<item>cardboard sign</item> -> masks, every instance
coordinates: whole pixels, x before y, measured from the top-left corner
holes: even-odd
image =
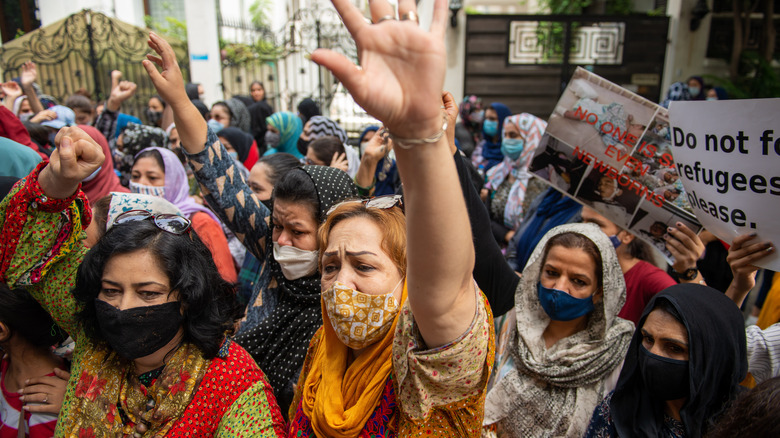
[[[702,228],[689,204],[672,156],[671,135],[667,110],[582,68],[578,67],[549,119],[547,129],[529,170],[562,192],[597,211],[621,227],[627,229],[660,251],[669,262],[674,262],[665,245],[667,228],[681,222],[697,233]]]
[[[770,241],[776,244],[780,243],[780,229],[777,221],[780,214],[780,119],[776,116],[780,110],[780,99],[752,99],[746,100],[673,102],[670,106],[672,142],[676,168],[686,189],[689,203],[703,225],[720,239],[730,243],[738,235],[755,232],[759,235],[755,242]],[[756,265],[776,271],[780,270],[780,256],[776,253],[766,256]]]

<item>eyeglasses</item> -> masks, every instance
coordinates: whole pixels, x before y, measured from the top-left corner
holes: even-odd
[[[191,226],[191,220],[175,214],[163,214],[155,215],[145,210],[130,210],[117,216],[112,225],[118,225],[131,222],[147,220],[151,218],[156,227],[171,234],[179,235],[183,234],[189,230]]]
[[[328,216],[339,207],[346,204],[359,203],[364,203],[366,208],[388,209],[398,205],[403,209],[403,199],[402,195],[385,195],[376,197],[363,199],[356,199],[343,201],[334,205],[327,211],[326,216]]]

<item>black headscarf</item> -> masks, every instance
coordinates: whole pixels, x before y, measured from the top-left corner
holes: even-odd
[[[188,97],[199,112],[206,120],[206,115],[209,111],[209,108],[200,100],[198,90],[199,84],[194,83],[187,83],[185,86],[185,91]]]
[[[257,144],[259,152],[262,157],[266,150],[265,139],[265,134],[267,130],[266,118],[273,114],[273,108],[263,99],[252,104],[247,108],[250,115],[251,127],[252,134]]]
[[[656,306],[659,300],[667,300],[681,317],[688,332],[690,389],[689,396],[680,413],[688,437],[701,437],[707,428],[707,423],[713,419],[737,393],[739,384],[747,374],[746,338],[743,317],[738,307],[722,293],[709,287],[696,284],[679,284],[666,289],[651,299],[644,311],[633,337],[615,390],[610,403],[610,413],[619,436],[644,437],[657,437],[663,423],[663,402],[653,400],[644,385],[638,363],[639,350],[642,340],[641,330],[648,315]]]
[[[270,285],[276,283],[278,302],[269,315],[260,321],[257,326],[236,336],[235,340],[250,353],[265,374],[282,408],[292,401],[292,388],[289,382],[297,376],[303,364],[311,338],[323,323],[320,304],[321,284],[321,275],[319,271],[307,277],[291,280],[285,278],[279,264],[273,256],[272,230],[269,226],[265,252],[267,258],[263,268],[269,270],[272,279]],[[357,190],[351,178],[342,170],[324,166],[308,165],[288,172],[305,172],[311,179],[316,189],[319,202],[318,220],[322,221],[331,207],[342,200],[357,197]]]
[[[239,159],[243,163],[247,158],[254,140],[252,136],[238,128],[230,126],[230,127],[224,128],[217,133],[218,137],[224,137],[236,151]]]
[[[319,107],[315,101],[309,98],[306,98],[300,102],[297,108],[299,115],[302,120],[303,126],[312,117],[317,115],[321,115],[321,111]]]

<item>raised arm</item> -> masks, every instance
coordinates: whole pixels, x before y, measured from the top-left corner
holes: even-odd
[[[447,344],[462,335],[473,321],[476,309],[476,298],[472,276],[474,253],[466,208],[447,138],[443,133],[445,114],[442,108],[442,89],[446,64],[444,37],[447,24],[447,4],[445,0],[436,0],[430,32],[422,30],[416,22],[416,8],[414,0],[400,0],[398,7],[400,21],[383,19],[396,13],[387,0],[374,0],[370,4],[372,18],[376,25],[369,24],[350,0],[332,0],[357,45],[361,64],[360,69],[342,55],[321,48],[312,54],[312,59],[332,71],[367,112],[382,121],[394,139],[398,167],[404,188],[407,223],[408,297],[420,332],[429,348]],[[426,144],[414,144],[419,139],[427,139]]]
[[[209,130],[205,121],[186,94],[183,79],[172,48],[166,41],[154,33],[150,33],[148,44],[159,56],[148,55],[149,60],[142,61],[158,93],[172,108],[174,121],[182,146],[195,172],[195,176],[202,187],[205,199],[223,221],[242,241],[259,260],[263,261],[267,235],[268,225],[265,220],[271,213],[255,196],[214,132]],[[159,72],[155,64],[163,68]]]
[[[77,307],[75,300],[70,292],[74,284],[76,272],[86,251],[81,241],[83,232],[92,217],[85,195],[78,190],[80,181],[94,172],[102,163],[104,158],[101,148],[85,133],[77,128],[62,128],[55,141],[58,146],[48,164],[41,163],[31,174],[24,178],[0,204],[0,238],[4,243],[0,248],[0,279],[11,287],[19,285],[28,286],[28,290],[52,316],[62,328],[73,336],[77,337],[75,320]]]
[[[33,87],[33,84],[37,77],[37,69],[34,63],[29,61],[22,65],[22,72],[20,79],[24,93],[28,98],[29,103],[32,110],[36,114],[44,110],[43,106],[40,101]]]
[[[733,240],[728,252],[727,261],[731,267],[734,278],[726,291],[726,295],[734,301],[740,308],[746,296],[755,285],[755,281],[756,273],[759,268],[753,264],[776,250],[771,242],[755,242],[756,234],[748,234],[737,237]]]

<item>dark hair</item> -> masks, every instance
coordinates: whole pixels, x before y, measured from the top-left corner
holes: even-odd
[[[99,238],[103,236],[106,232],[108,213],[110,209],[110,204],[112,200],[112,193],[105,196],[92,203],[93,215],[93,220],[97,228]]]
[[[49,347],[61,341],[66,337],[55,323],[52,318],[32,296],[24,288],[11,289],[4,283],[0,283],[0,321],[6,325],[13,335],[17,335],[35,347]]]
[[[261,81],[257,80],[255,80],[250,83],[250,88],[251,90],[252,86],[256,85],[256,84],[261,86],[264,92],[265,90],[264,84]]]
[[[272,195],[273,200],[281,200],[292,203],[302,203],[308,207],[316,223],[320,222],[319,214],[320,204],[316,187],[310,176],[306,172],[301,169],[292,169],[282,176],[274,188]]]
[[[150,149],[152,150],[147,150],[139,153],[135,158],[133,162],[133,166],[140,158],[146,158],[150,157],[154,159],[157,163],[161,169],[163,173],[165,173],[166,167],[162,156],[159,151],[154,149]]]
[[[761,383],[751,390],[741,394],[723,414],[713,430],[705,436],[709,438],[754,437],[775,437],[780,436],[780,399],[780,377],[775,377]]]
[[[82,307],[78,317],[87,335],[98,342],[103,340],[96,318],[95,301],[101,289],[102,277],[106,264],[113,256],[144,250],[151,252],[170,281],[172,291],[178,291],[184,315],[184,341],[192,343],[200,349],[206,358],[215,358],[226,334],[232,334],[235,323],[243,316],[244,310],[235,299],[235,288],[220,276],[209,249],[193,231],[182,235],[175,235],[161,230],[150,220],[113,226],[87,254],[79,267],[73,294]]]
[[[656,300],[653,310],[660,310],[668,314],[677,320],[681,324],[687,328],[685,322],[677,309],[668,299],[664,298],[660,298]]]
[[[26,121],[23,124],[30,136],[32,141],[44,148],[48,143],[49,139],[49,130],[45,127],[37,123]]]
[[[75,94],[68,97],[65,102],[64,105],[75,111],[78,110],[87,112],[92,113],[94,110],[94,105],[90,99],[82,95],[78,94]]]
[[[628,252],[631,257],[637,259],[645,261],[649,263],[654,263],[653,251],[648,244],[638,238],[634,238],[627,246]]]
[[[275,187],[280,177],[291,170],[302,166],[300,160],[293,155],[288,153],[276,153],[270,155],[264,156],[258,160],[258,163],[262,163],[266,165],[268,169],[266,176],[270,183]]]
[[[234,118],[234,117],[233,113],[228,105],[225,101],[219,101],[215,103],[211,106],[212,110],[214,107],[219,106],[224,107],[227,113],[230,117],[232,122]]]
[[[308,146],[309,149],[313,150],[315,157],[326,166],[330,164],[333,158],[337,153],[341,154],[345,153],[344,146],[338,138],[334,136],[324,136],[311,141]]]
[[[573,232],[565,232],[551,237],[544,248],[542,260],[542,265],[545,263],[550,249],[555,246],[560,246],[571,249],[580,249],[593,258],[596,266],[596,273],[599,289],[603,289],[603,266],[601,254],[595,243],[585,236],[581,234]]]
[[[167,104],[159,95],[155,94],[150,97],[149,100],[154,99],[156,99],[160,102],[164,109],[165,107],[166,109]]]

